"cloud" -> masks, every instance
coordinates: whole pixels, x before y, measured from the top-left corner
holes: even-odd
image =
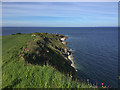
[[[37,2],[31,3],[27,2],[15,3],[10,3],[6,2],[2,4],[3,14],[3,19],[4,23],[6,22],[8,23],[3,25],[8,25],[13,23],[15,22],[19,22],[24,21],[24,23],[29,23],[30,25],[32,24],[27,21],[36,21],[36,23],[38,26],[37,22],[43,23],[42,22],[46,25],[50,26],[51,24],[46,22],[53,22],[51,23],[57,22],[55,23],[61,24],[58,22],[63,22],[63,26],[65,21],[65,20],[72,21],[70,22],[76,21],[76,24],[82,22],[81,20],[84,20],[88,21],[94,19],[100,22],[104,19],[110,20],[112,19],[116,24],[115,19],[117,22],[117,14],[118,16],[117,7],[117,3],[102,3],[104,2],[98,3],[97,2],[91,3],[84,3],[86,2],[79,3],[71,2],[73,3],[59,2],[60,3],[56,2],[49,3],[43,2],[35,3]],[[90,21],[91,23],[93,22],[91,21]],[[44,23],[45,21],[46,23],[46,24]],[[68,22],[67,22],[68,24],[70,23]],[[93,23],[95,24],[94,21]],[[16,25],[18,25],[17,23]],[[87,17],[87,20],[86,19]],[[40,20],[42,21],[39,21]]]
[[[120,0],[5,0],[2,2],[118,2]]]
[[[74,15],[78,16],[77,15],[79,16],[81,14],[86,14],[90,13],[89,14],[93,13],[94,15],[94,13],[99,14],[116,14],[114,9],[112,8],[110,7],[112,7],[111,4],[107,4],[107,7],[97,3],[91,3],[93,4],[87,3],[67,3],[69,4],[65,3],[60,4],[58,3],[32,3],[34,4],[30,3],[25,3],[27,4],[23,3],[25,4],[21,3],[22,4],[18,3],[14,3],[10,4],[3,4],[3,14],[6,15],[10,16],[11,15],[16,16],[16,14],[19,16],[60,16],[60,14],[62,18],[62,16],[66,17],[64,16],[69,16],[69,17]],[[116,6],[115,9],[117,8]],[[117,13],[117,10],[116,11]]]

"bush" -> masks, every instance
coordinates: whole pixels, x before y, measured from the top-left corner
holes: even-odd
[[[17,35],[22,33],[16,33]]]

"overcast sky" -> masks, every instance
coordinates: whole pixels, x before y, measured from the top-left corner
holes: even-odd
[[[111,26],[117,26],[118,24],[118,3],[116,2],[76,2],[78,3],[74,2],[21,2],[17,3],[13,2],[3,2],[2,5],[2,9],[3,11],[2,16],[3,22],[3,26],[15,26],[34,27],[86,27]]]

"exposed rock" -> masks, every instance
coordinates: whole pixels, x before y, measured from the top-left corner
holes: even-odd
[[[67,48],[66,49],[65,47],[64,52],[67,53]]]
[[[60,39],[62,42],[67,38],[64,37]]]
[[[66,42],[62,42],[62,44],[66,45],[67,43]]]
[[[71,48],[69,51],[66,47],[64,50],[65,55],[64,53],[64,56],[68,58],[68,60],[73,68],[75,68],[73,60],[72,52]],[[62,38],[60,40],[62,44],[66,45],[67,43],[66,44],[65,39],[66,39],[68,38],[62,35],[60,37]]]
[[[75,68],[73,60],[73,56],[71,54],[70,56],[69,54],[68,59],[71,63],[71,66]]]

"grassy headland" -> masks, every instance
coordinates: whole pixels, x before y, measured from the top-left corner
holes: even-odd
[[[23,34],[17,33],[19,34],[16,34],[8,36],[3,36],[2,41],[2,84],[2,88],[85,88],[94,87],[96,86],[91,86],[89,83],[87,84],[82,81],[77,79],[77,74],[75,70],[71,65],[71,64],[68,59],[68,56],[70,52],[62,39],[66,38],[68,38],[63,35],[58,34],[38,33],[27,34]]]

